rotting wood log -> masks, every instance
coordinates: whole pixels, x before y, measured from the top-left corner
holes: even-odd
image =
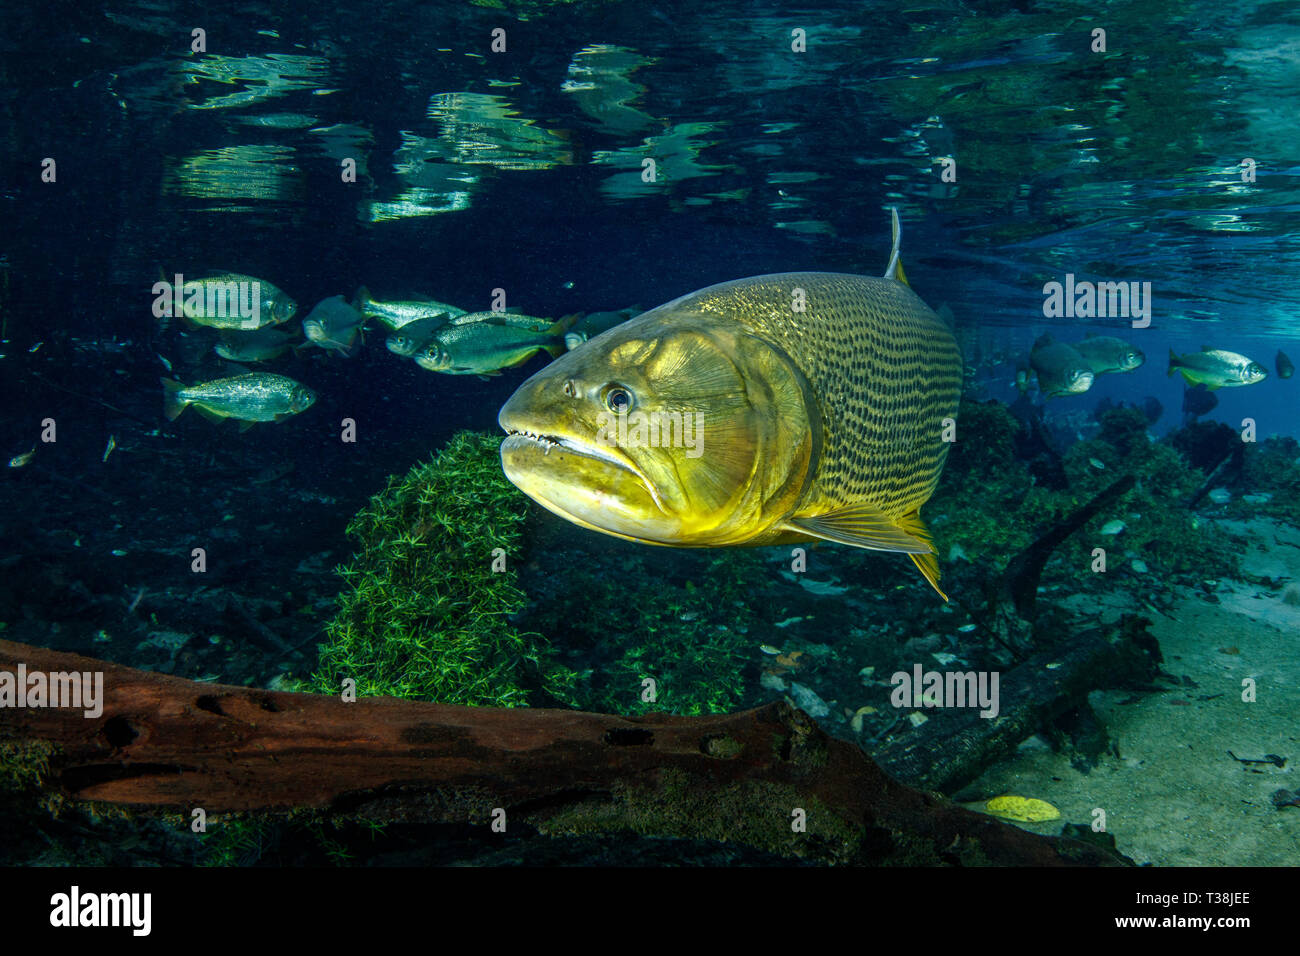
[[[887,772],[911,785],[950,793],[976,778],[988,766],[1013,752],[1020,742],[1049,726],[1051,722],[1067,712],[1086,705],[1089,692],[1104,688],[1149,688],[1158,671],[1161,658],[1156,639],[1145,632],[1149,619],[1126,614],[1112,630],[1090,629],[1035,655],[999,675],[997,716],[981,718],[977,707],[940,708],[924,712],[929,719],[924,725],[875,750],[872,756]]]
[[[187,813],[316,807],[364,819],[488,823],[496,807],[504,810],[509,827],[531,827],[548,835],[627,833],[729,841],[786,856],[830,863],[944,865],[1114,865],[1123,861],[1100,848],[1062,837],[1040,837],[903,785],[890,778],[855,745],[828,736],[806,715],[782,702],[728,715],[627,717],[559,710],[476,708],[383,698],[346,702],[330,697],[195,682],[0,640],[0,670],[16,673],[20,662],[31,672],[103,672],[102,713],[92,719],[75,709],[28,708],[0,710],[0,744],[41,746],[52,750],[41,786],[71,799]],[[791,824],[806,815],[805,833]]]

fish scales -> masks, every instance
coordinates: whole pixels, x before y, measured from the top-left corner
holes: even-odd
[[[956,418],[961,386],[961,358],[952,330],[906,286],[893,280],[836,273],[784,273],[736,280],[702,290],[676,302],[738,325],[783,350],[803,373],[818,401],[822,417],[822,447],[815,475],[801,503],[800,512],[816,514],[856,501],[871,501],[890,518],[909,514],[932,495],[946,459],[949,444],[941,440],[943,418]],[[795,289],[806,290],[806,312],[793,312],[789,306]]]
[[[821,539],[873,550],[907,554],[941,598],[937,553],[918,510],[933,493],[948,454],[944,422],[957,416],[963,373],[960,350],[951,327],[908,288],[899,259],[901,225],[894,211],[892,253],[883,278],[806,271],[756,276],[699,289],[597,335],[524,382],[497,415],[507,437],[501,447],[503,469],[512,482],[549,510],[583,527],[648,544],[687,547],[774,545]],[[656,432],[654,421],[667,422],[667,432]]]

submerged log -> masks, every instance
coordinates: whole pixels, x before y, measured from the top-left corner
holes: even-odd
[[[102,712],[92,718],[66,707],[0,710],[0,745],[41,747],[49,756],[41,786],[66,798],[185,812],[317,808],[366,819],[487,824],[501,819],[509,829],[555,836],[630,833],[728,841],[789,857],[830,863],[883,864],[1109,865],[1121,862],[1105,851],[1064,837],[1040,837],[894,782],[854,744],[829,737],[805,714],[781,702],[728,715],[627,717],[557,710],[476,708],[383,698],[348,703],[329,697],[200,683],[0,640],[0,671],[103,672]]]
[[[1013,557],[1003,573],[989,582],[985,592],[986,608],[970,610],[987,635],[1010,651],[1016,660],[1024,660],[1035,646],[1034,626],[1037,618],[1037,591],[1044,567],[1054,551],[1069,537],[1103,509],[1127,493],[1136,483],[1136,476],[1126,475],[1113,483],[1090,500],[1056,523]]]
[[[1047,530],[1012,558],[1004,572],[989,581],[984,591],[985,609],[969,608],[984,633],[1008,652],[1015,665],[999,673],[999,715],[985,718],[972,706],[931,711],[923,730],[905,733],[872,754],[890,774],[909,784],[950,793],[977,777],[985,768],[1011,753],[1022,741],[1047,728],[1064,713],[1087,706],[1087,693],[1103,688],[1150,687],[1161,659],[1157,642],[1144,631],[1148,620],[1128,614],[1107,633],[1093,629],[1061,641],[1039,631],[1038,589],[1044,567],[1056,549],[1097,514],[1127,493],[1137,481],[1131,473],[1118,479]]]
[[[1065,713],[1087,706],[1088,693],[1101,688],[1149,688],[1162,660],[1156,640],[1145,632],[1150,620],[1128,614],[1109,632],[1099,629],[1085,631],[1051,649],[1039,652],[999,675],[997,716],[981,717],[975,707],[937,709],[926,713],[928,719],[921,730],[906,734],[873,752],[872,756],[886,771],[911,785],[950,793],[976,778],[988,766],[1013,752],[1020,742],[1046,728]]]

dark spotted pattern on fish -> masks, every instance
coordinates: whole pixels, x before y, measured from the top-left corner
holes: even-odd
[[[961,358],[952,330],[907,287],[895,280],[833,273],[785,273],[744,279],[714,286],[681,299],[676,305],[733,322],[785,352],[805,375],[819,404],[823,426],[821,454],[813,480],[798,509],[801,514],[819,514],[853,502],[871,502],[890,518],[912,513],[933,494],[949,448],[942,439],[943,419],[956,417],[962,380]],[[806,312],[792,311],[794,289],[806,291]]]

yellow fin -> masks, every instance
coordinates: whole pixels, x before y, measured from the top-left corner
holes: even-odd
[[[938,585],[940,570],[931,534],[921,518],[918,509],[898,519],[897,525],[906,533],[925,543],[929,549],[927,553],[909,553],[909,556],[931,586],[946,603],[950,599]]]
[[[882,514],[876,507],[864,503],[850,505],[827,513],[790,519],[789,526],[793,529],[815,537],[865,549],[914,554],[924,554],[933,550],[932,545],[900,528],[898,523]],[[920,525],[921,532],[926,530]]]
[[[938,586],[940,572],[937,557],[934,553],[924,554],[909,553],[909,556],[934,590],[945,602],[949,601],[948,595]]]
[[[929,583],[946,603],[950,598],[939,587],[940,569],[930,533],[916,510],[892,521],[872,505],[856,504],[824,514],[793,519],[787,524],[790,528],[815,537],[861,548],[907,554]]]

